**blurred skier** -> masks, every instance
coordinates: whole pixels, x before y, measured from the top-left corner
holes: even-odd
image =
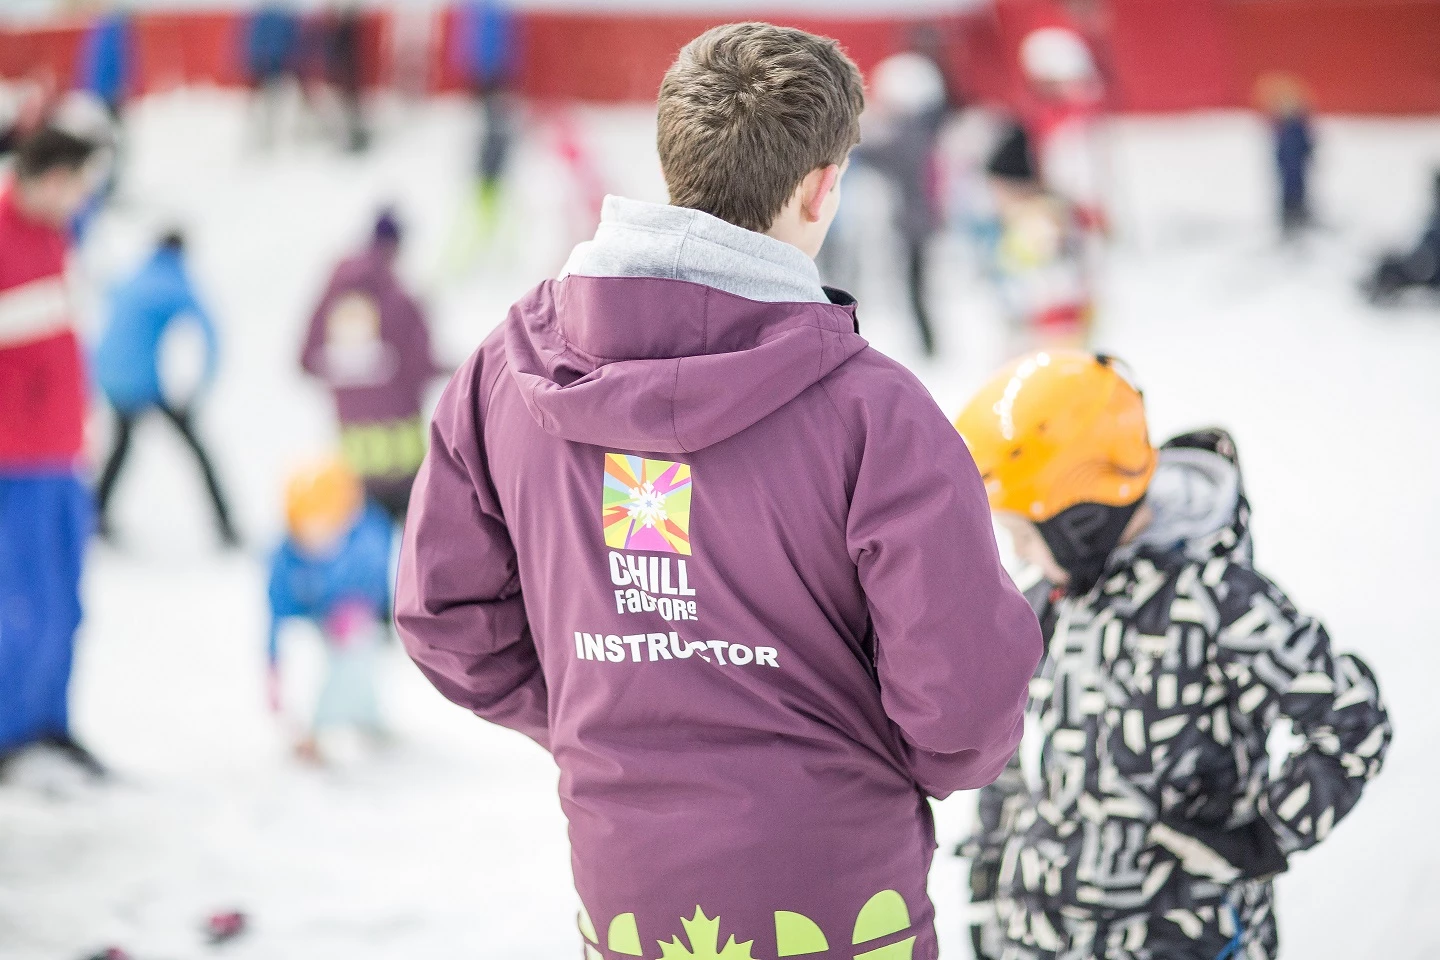
[[[117,129],[130,91],[133,66],[133,47],[130,16],[122,11],[110,11],[96,18],[87,28],[81,47],[78,68],[80,88],[99,98]]]
[[[142,268],[113,291],[109,299],[109,318],[95,354],[95,375],[116,416],[114,442],[98,485],[99,528],[103,537],[112,536],[109,509],[114,489],[128,456],[136,424],[148,413],[157,412],[175,428],[197,461],[211,501],[219,534],[224,545],[235,546],[239,541],[210,458],[195,428],[195,406],[213,382],[218,360],[218,339],[213,321],[196,296],[185,262],[184,238],[179,232],[168,233]],[[184,323],[195,324],[204,340],[204,370],[189,396],[168,395],[160,373],[162,346],[168,334]]]
[[[75,741],[69,726],[68,691],[76,630],[81,620],[80,577],[92,520],[92,504],[77,469],[84,442],[85,395],[83,365],[65,278],[68,224],[99,178],[91,163],[95,144],[47,126],[27,138],[18,149],[12,179],[0,191],[0,767],[34,744],[49,745],[89,775],[103,772],[93,757]]]
[[[337,406],[342,446],[346,460],[362,478],[368,495],[380,503],[397,523],[403,523],[413,482],[425,452],[426,434],[422,411],[425,388],[433,378],[446,372],[433,357],[428,325],[420,304],[405,290],[394,268],[401,244],[401,227],[393,212],[386,210],[378,218],[368,247],[339,263],[311,319],[301,357],[302,369],[328,384]]]
[[[933,59],[915,51],[890,55],[876,67],[872,85],[876,113],[868,115],[863,142],[852,152],[851,161],[872,167],[884,176],[894,192],[894,221],[902,243],[908,301],[926,357],[936,354],[936,343],[926,295],[930,247],[940,224],[937,196],[937,145],[948,102],[944,77]]]
[[[1008,125],[987,168],[1001,225],[995,256],[1001,296],[1024,341],[1057,344],[1084,342],[1094,310],[1092,277],[1108,221],[1104,206],[1095,129],[1104,90],[1087,44],[1073,29],[1047,26],[1028,33],[1019,45],[1020,63],[1027,85],[1019,119]]]
[[[1027,83],[1021,115],[1042,184],[1073,207],[1079,223],[1089,233],[1101,237],[1108,229],[1108,217],[1104,208],[1102,173],[1097,128],[1105,90],[1088,45],[1077,32],[1064,27],[1046,27],[1028,33],[1020,44],[1021,67]]]
[[[1280,204],[1280,230],[1283,239],[1292,239],[1312,222],[1308,185],[1315,144],[1314,132],[1302,85],[1295,78],[1282,74],[1263,77],[1259,83],[1260,96],[1271,120]]]
[[[1404,254],[1389,254],[1383,257],[1371,277],[1361,286],[1371,303],[1378,305],[1393,302],[1408,288],[1419,288],[1440,292],[1440,169],[1433,173],[1433,190],[1432,209],[1422,235],[1411,250]]]
[[[1157,450],[1150,445],[1141,395],[1111,358],[1075,351],[1033,354],[1007,367],[977,393],[955,421],[984,477],[997,522],[1011,533],[1016,553],[1049,583],[1032,590],[1049,648],[1033,686],[1030,718],[1039,737],[1021,746],[1025,776],[1010,775],[984,794],[971,883],[977,900],[994,900],[996,916],[977,940],[983,956],[1017,960],[1273,958],[1278,950],[1272,884],[1293,854],[1325,839],[1381,768],[1392,730],[1372,672],[1357,656],[1332,652],[1327,632],[1252,566],[1249,511],[1233,441],[1223,430],[1203,430],[1176,437]],[[1282,761],[1269,755],[1266,742],[1281,729],[1299,743]]]
[[[366,53],[362,36],[362,14],[354,3],[346,2],[322,15],[319,26],[324,78],[339,99],[342,115],[344,146],[351,153],[361,153],[370,145],[370,135],[365,119],[363,100],[363,87],[366,69]]]
[[[293,473],[286,488],[287,535],[271,559],[268,592],[271,614],[268,648],[270,708],[281,713],[279,640],[282,623],[291,617],[311,621],[321,632],[327,648],[327,670],[310,725],[296,740],[295,751],[302,760],[321,761],[319,734],[337,726],[351,726],[372,737],[385,737],[377,693],[375,672],[390,608],[391,521],[379,507],[367,502],[359,479],[341,459],[333,458],[309,465]]]
[[[993,252],[995,280],[1016,341],[1027,347],[1037,342],[1056,346],[1084,339],[1092,312],[1092,299],[1085,257],[1084,234],[1073,205],[1041,183],[1031,149],[1031,140],[1022,126],[1011,122],[986,166],[1000,228]]]
[[[287,79],[297,79],[300,35],[299,17],[285,4],[271,3],[262,6],[249,16],[245,24],[244,62],[249,82],[253,90],[258,129],[257,141],[265,149],[274,144],[279,102],[284,93]]]
[[[458,9],[459,25],[456,32],[456,58],[481,106],[482,130],[477,159],[477,207],[480,240],[486,240],[493,234],[503,180],[518,131],[518,106],[510,89],[517,58],[515,17],[508,6],[488,0],[464,4]]]

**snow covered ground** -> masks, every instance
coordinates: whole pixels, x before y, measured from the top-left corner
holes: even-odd
[[[100,223],[83,263],[92,290],[136,261],[156,228],[177,221],[191,231],[194,268],[226,341],[221,380],[201,419],[250,547],[242,555],[216,555],[201,489],[182,446],[157,423],[144,430],[117,497],[121,547],[94,550],[75,692],[77,730],[119,773],[115,787],[57,799],[33,789],[0,789],[0,956],[10,960],[72,960],[114,942],[142,960],[207,956],[198,921],[214,909],[249,911],[254,930],[224,950],[234,960],[488,957],[522,960],[575,956],[574,896],[553,764],[536,746],[445,704],[393,648],[384,669],[396,742],[378,756],[355,752],[325,771],[296,768],[263,701],[263,553],[279,533],[281,484],[288,465],[333,440],[328,401],[294,366],[302,327],[332,259],[362,237],[378,203],[396,202],[410,228],[404,269],[434,307],[443,352],[458,363],[524,289],[556,268],[585,227],[547,126],[521,147],[503,235],[478,268],[466,268],[455,211],[465,203],[476,122],[463,102],[386,108],[377,151],[359,160],[311,141],[262,156],[247,147],[244,105],[231,95],[193,90],[143,102],[134,116],[120,209]],[[1324,122],[1317,199],[1325,228],[1300,250],[1280,250],[1273,237],[1263,129],[1242,114],[1126,121],[1110,137],[1118,240],[1106,265],[1098,345],[1130,360],[1147,392],[1156,436],[1215,421],[1235,432],[1247,474],[1260,565],[1377,669],[1398,730],[1388,767],[1351,819],[1279,882],[1285,954],[1319,960],[1434,957],[1440,949],[1440,836],[1432,826],[1440,771],[1425,745],[1440,740],[1440,640],[1427,599],[1439,572],[1440,307],[1414,305],[1379,314],[1357,298],[1353,284],[1379,246],[1408,241],[1424,213],[1429,167],[1440,164],[1440,122]],[[1003,356],[1003,324],[957,241],[947,244],[934,286],[945,359],[921,362],[879,239],[862,269],[861,322],[875,345],[914,366],[950,412]],[[649,116],[630,110],[580,113],[577,120],[611,190],[662,199]],[[939,803],[940,847],[932,879],[946,957],[966,957],[960,864],[946,853],[969,823],[969,795]],[[300,700],[320,666],[315,642],[301,633],[286,645],[290,691]],[[96,416],[94,447],[103,450],[107,422]]]

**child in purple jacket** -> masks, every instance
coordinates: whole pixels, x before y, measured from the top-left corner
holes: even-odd
[[[434,360],[426,318],[418,302],[404,289],[394,269],[401,242],[401,228],[393,212],[386,210],[378,217],[369,246],[339,263],[311,319],[301,359],[303,369],[326,383],[335,397],[344,458],[363,480],[367,495],[380,504],[396,523],[403,522],[415,474],[425,453],[425,431],[422,416],[423,393],[430,380],[444,371]]]
[[[964,445],[918,380],[859,337],[853,298],[821,287],[813,259],[835,214],[839,174],[858,138],[862,77],[835,42],[796,30],[751,23],[716,27],[688,45],[663,79],[657,141],[670,205],[607,198],[595,239],[578,245],[561,276],[528,293],[450,382],[438,407],[405,534],[396,597],[397,624],[407,650],[445,697],[541,743],[558,763],[587,958],[807,956],[932,960],[938,952],[925,880],[936,840],[927,799],[991,782],[1019,741],[1026,687],[1041,652],[1038,622],[999,564],[983,485]]]

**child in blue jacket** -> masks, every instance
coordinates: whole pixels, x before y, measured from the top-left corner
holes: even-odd
[[[329,727],[349,725],[373,736],[383,737],[374,673],[391,603],[390,565],[392,524],[383,509],[366,499],[358,476],[337,457],[297,471],[289,483],[286,498],[288,535],[272,557],[268,590],[272,616],[269,637],[269,690],[272,710],[280,712],[279,635],[283,620],[297,617],[312,622],[324,635],[329,665],[310,728],[296,743],[297,755],[312,762],[321,759],[316,736]]]
[[[208,453],[194,429],[194,402],[212,383],[218,359],[218,343],[214,323],[198,300],[185,265],[183,236],[173,231],[162,239],[158,248],[138,273],[112,291],[109,304],[109,321],[95,354],[95,373],[100,386],[114,410],[117,422],[112,450],[103,470],[97,493],[100,531],[107,538],[111,533],[108,509],[115,485],[128,456],[135,424],[148,412],[157,412],[171,423],[194,454],[209,492],[222,542],[231,547],[239,541]],[[197,324],[205,344],[204,373],[192,398],[168,397],[161,382],[159,358],[165,335],[182,321]]]

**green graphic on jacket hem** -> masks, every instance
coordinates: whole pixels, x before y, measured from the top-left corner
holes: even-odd
[[[679,918],[687,944],[674,935],[669,942],[656,940],[661,956],[650,960],[757,960],[750,953],[755,940],[737,941],[736,934],[731,932],[724,947],[720,947],[721,917],[708,917],[698,903],[693,918]],[[875,941],[905,932],[911,927],[911,915],[902,895],[892,888],[873,895],[860,910],[854,926],[852,943],[861,950]],[[799,957],[826,953],[830,948],[827,938],[819,925],[809,917],[794,911],[777,910],[773,914],[777,957]],[[645,957],[637,917],[632,911],[613,916],[607,927],[606,943],[609,951],[624,956]],[[912,937],[855,954],[854,960],[912,960],[916,937]],[[585,960],[604,960],[599,949],[600,937],[587,911],[582,904],[577,920],[585,941]]]
[[[733,934],[723,949],[719,948],[720,917],[708,918],[697,904],[694,918],[687,920],[682,917],[681,922],[689,943],[688,948],[681,944],[679,937],[673,937],[670,943],[657,941],[662,954],[658,960],[755,960],[750,952],[754,940],[737,943]]]
[[[582,935],[587,941],[584,951],[585,960],[605,960],[595,945],[598,941],[598,936],[587,910],[582,903],[577,918],[577,924]]]
[[[902,941],[856,955],[855,960],[912,960],[916,937],[912,936]]]
[[[643,955],[635,913],[624,913],[616,916],[611,922],[608,929],[607,940],[608,949],[617,953],[638,957]]]
[[[852,940],[852,944],[860,944],[904,931],[911,923],[908,908],[901,894],[891,888],[876,894],[863,906],[856,921]],[[889,958],[876,957],[872,960],[889,960]]]
[[[819,926],[812,920],[802,914],[789,911],[776,911],[774,916],[778,957],[787,957],[823,953],[829,949],[828,943]]]

